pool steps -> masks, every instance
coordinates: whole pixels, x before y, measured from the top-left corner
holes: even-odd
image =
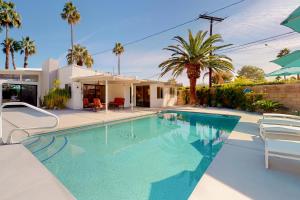
[[[30,150],[41,162],[45,162],[49,160],[55,156],[61,151],[65,148],[68,142],[67,138],[64,136],[53,136],[49,137],[37,137],[37,139],[34,139],[36,138],[26,140],[23,142],[24,146]]]

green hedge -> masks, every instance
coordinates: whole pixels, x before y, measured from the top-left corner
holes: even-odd
[[[260,85],[270,85],[281,84],[296,83],[300,83],[300,82],[296,80],[280,81],[268,82],[252,83],[248,80],[242,79],[238,79],[236,82],[219,85],[215,85],[210,89],[207,87],[203,87],[197,86],[196,88],[197,104],[205,106],[209,105],[215,107],[222,107],[242,110],[249,111],[256,111],[260,112],[267,111],[271,112],[278,110],[288,110],[282,104],[269,100],[264,99],[265,93],[256,93],[248,89],[248,91],[244,90],[248,87]],[[181,87],[179,90],[186,105],[189,101],[189,87]]]
[[[217,87],[210,89],[206,87],[198,88],[197,87],[196,93],[199,106],[200,105],[208,105],[210,99],[211,105],[211,106],[216,107],[221,107],[237,109],[245,110],[250,111],[254,111],[255,109],[255,105],[254,103],[258,101],[263,99],[264,94],[260,93],[248,92],[249,93],[244,92],[244,87],[240,86],[232,85],[224,85],[221,87]]]

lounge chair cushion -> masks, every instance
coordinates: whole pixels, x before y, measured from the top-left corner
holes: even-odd
[[[300,158],[300,141],[281,140],[280,140],[266,139],[268,151],[271,153],[274,153],[285,156],[289,156],[293,155],[296,157]]]
[[[267,124],[261,124],[261,126],[260,127],[262,132],[269,133],[267,132],[274,133],[287,133],[300,135],[300,127],[287,126],[283,125]]]
[[[300,116],[286,114],[270,113],[264,113],[263,116],[263,118],[286,118],[300,120]]]
[[[300,127],[300,120],[296,120],[284,118],[263,118],[265,119],[261,119],[257,122],[260,124],[269,124],[278,125],[289,126],[293,126]]]

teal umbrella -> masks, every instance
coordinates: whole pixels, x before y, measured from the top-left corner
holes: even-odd
[[[300,7],[299,7],[291,13],[288,18],[284,20],[281,24],[282,25],[286,26],[296,31],[296,32],[300,32]]]
[[[300,67],[300,50],[298,50],[293,52],[289,54],[288,54],[285,56],[279,58],[273,61],[270,62],[272,62],[279,65],[284,68],[289,67]]]
[[[285,76],[296,75],[300,74],[300,67],[285,67],[287,68],[282,68],[273,72],[270,73],[265,76]]]

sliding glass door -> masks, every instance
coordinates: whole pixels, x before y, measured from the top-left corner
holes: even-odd
[[[102,103],[105,103],[105,86],[103,85],[96,85],[84,84],[83,87],[83,98],[87,98],[88,99],[90,103],[92,103],[94,98],[99,98]]]
[[[136,86],[136,106],[145,107],[150,107],[150,86]]]
[[[3,103],[10,102],[25,102],[35,106],[37,106],[37,85],[33,85],[17,84],[3,84],[2,87],[2,101]]]

